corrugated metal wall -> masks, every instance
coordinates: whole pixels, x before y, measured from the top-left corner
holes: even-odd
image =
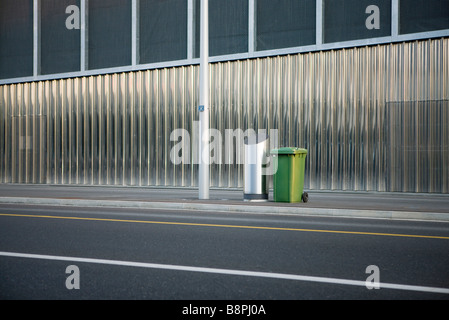
[[[279,146],[299,146],[309,149],[306,165],[306,189],[366,190],[449,193],[449,38],[421,41],[217,63],[211,64],[211,126],[224,134],[224,129],[279,129]],[[181,67],[0,86],[0,183],[20,183],[197,186],[197,164],[174,165],[170,160],[170,151],[175,142],[169,140],[173,129],[183,128],[190,132],[193,148],[197,140],[193,122],[198,119],[198,66]],[[242,187],[242,165],[217,164],[211,167],[211,186]]]

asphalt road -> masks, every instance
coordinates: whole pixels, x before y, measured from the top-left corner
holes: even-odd
[[[158,210],[79,208],[0,205],[0,299],[129,299],[236,300],[367,299],[449,299],[449,224],[442,222],[428,222],[292,216]],[[368,289],[365,282],[372,273],[367,273],[367,266],[376,266],[379,272],[380,289]],[[79,272],[65,272],[70,265],[76,266]],[[68,289],[67,284],[76,285],[75,278],[79,281],[79,288]]]

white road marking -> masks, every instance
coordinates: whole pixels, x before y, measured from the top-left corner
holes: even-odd
[[[345,285],[349,285],[366,287],[366,281],[353,280],[334,278],[310,276],[289,274],[240,270],[188,266],[164,264],[149,263],[102,259],[59,256],[22,253],[8,252],[0,252],[0,256],[49,260],[58,261],[64,261],[99,264],[145,268],[169,270],[206,273],[210,273],[227,275],[244,276],[268,278],[288,280],[303,281],[324,283]],[[445,288],[421,286],[386,283],[379,283],[381,289],[390,289],[414,291],[449,294],[449,289]]]

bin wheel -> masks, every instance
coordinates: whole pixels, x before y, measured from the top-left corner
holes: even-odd
[[[307,203],[308,201],[308,193],[306,192],[305,191],[302,195],[302,199],[304,203]]]

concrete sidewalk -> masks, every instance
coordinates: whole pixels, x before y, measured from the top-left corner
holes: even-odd
[[[264,214],[291,214],[317,216],[351,217],[443,221],[449,222],[449,195],[431,194],[362,192],[347,192],[306,190],[309,194],[309,203],[281,203],[272,201],[273,197],[271,193],[269,202],[244,202],[242,189],[210,189],[210,200],[198,200],[198,190],[194,188],[107,186],[53,185],[0,184],[0,204],[53,205],[89,207],[111,207],[157,209],[190,210],[198,210],[228,212],[242,212]]]

